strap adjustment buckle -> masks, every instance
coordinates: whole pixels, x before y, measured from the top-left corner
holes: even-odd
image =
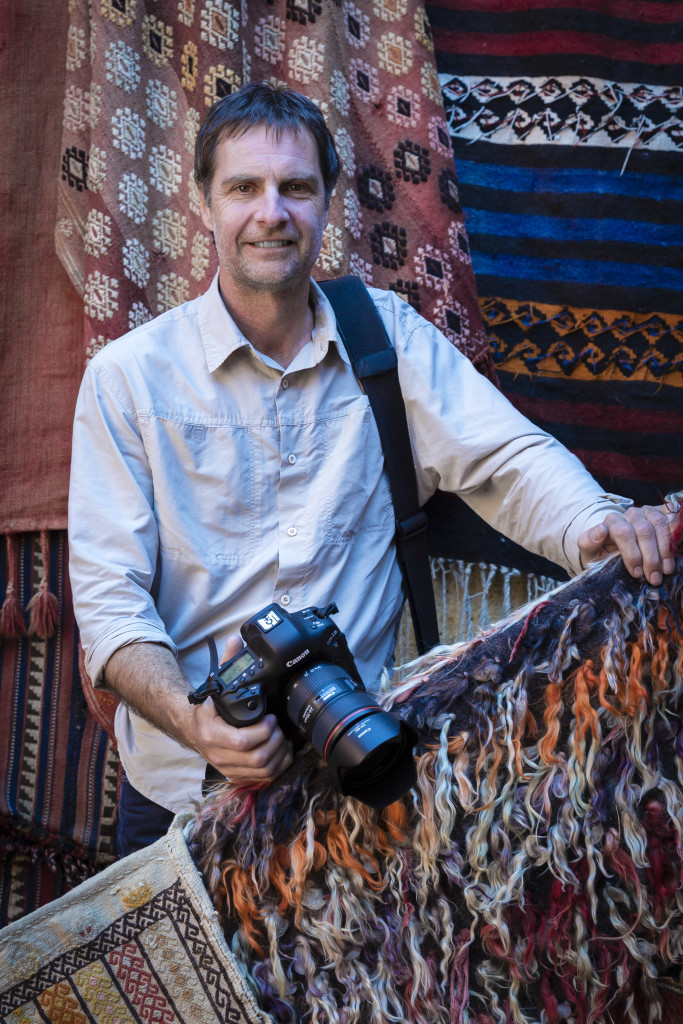
[[[428,522],[427,514],[421,509],[409,517],[400,521],[396,519],[396,535],[399,540],[403,542],[421,534],[427,530]]]

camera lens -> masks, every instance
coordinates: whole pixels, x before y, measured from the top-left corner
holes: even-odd
[[[334,783],[342,793],[353,796],[373,807],[382,808],[400,797],[416,782],[416,770],[412,750],[417,740],[416,732],[394,713],[384,711],[366,691],[360,689],[342,668],[322,662],[313,666],[291,681],[284,690],[287,714],[291,721],[327,762]]]

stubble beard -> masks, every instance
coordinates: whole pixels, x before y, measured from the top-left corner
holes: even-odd
[[[304,285],[308,288],[311,272],[320,252],[323,234],[322,229],[306,254],[302,254],[297,245],[296,250],[296,257],[277,272],[276,266],[269,269],[267,264],[260,268],[243,257],[239,244],[233,258],[224,258],[219,242],[214,237],[220,266],[238,287],[256,294],[286,295]]]

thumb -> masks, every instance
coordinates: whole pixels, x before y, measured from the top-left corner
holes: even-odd
[[[599,524],[591,529],[589,532],[589,540],[596,545],[596,547],[602,546],[609,536],[609,532],[607,528],[604,524]]]
[[[586,531],[579,537],[577,542],[584,564],[594,558],[602,549],[609,537],[609,531],[605,524],[599,524]]]
[[[229,660],[237,654],[244,648],[244,644],[242,638],[239,634],[232,634],[227,637],[226,643],[220,662],[222,664]]]

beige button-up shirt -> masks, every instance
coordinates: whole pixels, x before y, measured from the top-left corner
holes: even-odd
[[[122,645],[143,641],[168,644],[193,687],[204,681],[209,665],[205,636],[213,634],[219,647],[250,616],[274,600],[293,610],[336,601],[337,617],[369,689],[391,659],[402,605],[401,581],[393,544],[394,520],[377,429],[366,397],[361,391],[337,334],[334,315],[325,296],[312,284],[315,324],[312,338],[285,371],[251,346],[228,315],[215,280],[205,295],[168,312],[103,349],[86,369],[75,418],[69,516],[72,588],[89,675],[99,685],[108,659]],[[518,413],[441,334],[391,292],[370,291],[396,349],[422,501],[438,487],[458,493],[487,521],[519,543],[575,572],[580,569],[576,536],[616,507],[573,455]],[[198,797],[205,766],[199,758],[122,706],[117,711],[117,737],[122,761],[131,783],[154,801],[178,812]]]

